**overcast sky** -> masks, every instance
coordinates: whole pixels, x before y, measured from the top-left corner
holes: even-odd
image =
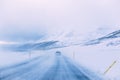
[[[73,31],[77,33],[86,33],[100,27],[120,27],[120,0],[0,0],[0,41],[21,41],[36,40],[46,38],[51,35],[56,34],[58,34],[62,32],[66,32]]]

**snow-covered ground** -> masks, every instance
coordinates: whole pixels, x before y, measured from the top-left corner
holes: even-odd
[[[55,49],[53,49],[45,51],[39,51],[23,52],[15,52],[1,51],[0,54],[0,67],[3,67],[11,65],[17,63],[27,60],[31,59],[35,57],[43,55],[47,53],[55,53],[57,51],[61,51],[62,54],[70,58],[78,64],[85,67],[90,70],[98,74],[99,75],[103,76],[107,79],[114,80],[119,80],[120,78],[120,69],[119,71],[120,67],[120,58],[119,47],[114,46],[113,48],[113,46],[107,47],[103,44],[98,44],[100,45],[88,46],[82,46],[78,45],[67,47]],[[105,74],[104,73],[108,68],[114,61],[117,61],[115,65]],[[32,53],[31,56],[30,58],[30,53]]]
[[[120,69],[119,71],[120,67],[120,56],[119,58],[120,54],[119,51],[120,51],[118,47],[107,47],[103,45],[93,46],[83,46],[77,45],[79,46],[74,46],[58,49],[56,50],[60,50],[62,53],[66,53],[64,55],[68,56],[70,58],[76,62],[77,63],[93,71],[94,72],[95,72],[103,76],[108,79],[113,80],[119,80],[120,78]],[[117,61],[115,65],[105,74],[104,73],[114,61]]]
[[[31,52],[33,51],[29,52],[18,52],[4,51],[0,51],[0,67],[4,67],[12,65],[18,63],[22,62],[26,60],[31,60],[32,58],[36,58],[35,57],[44,55],[43,51],[37,51]],[[34,53],[34,54],[33,55],[33,53]]]

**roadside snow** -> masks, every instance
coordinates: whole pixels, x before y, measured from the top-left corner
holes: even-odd
[[[104,76],[108,79],[113,80],[120,80],[120,55],[119,51],[120,53],[119,47],[108,47],[101,45],[97,45],[99,46],[74,46],[58,49],[56,50],[59,50],[65,55],[73,60],[77,63],[83,66],[84,66],[89,69],[92,70],[92,71]],[[117,61],[115,65],[105,74],[104,73],[108,68],[114,61]]]
[[[79,46],[81,45],[67,47],[63,48],[53,49],[45,51],[32,51],[31,58],[29,54],[31,52],[11,52],[3,51],[5,52],[1,51],[0,54],[0,67],[8,66],[13,64],[18,63],[23,61],[28,60],[35,57],[43,55],[47,53],[50,53],[50,56],[53,52],[54,53],[57,51],[61,51],[62,54],[65,55],[70,58],[77,63],[89,69],[94,72],[103,76],[110,80],[120,80],[120,55],[119,51],[120,53],[119,47],[116,46],[112,47],[114,46],[110,46],[108,47],[104,46],[104,44],[99,44],[101,45],[89,46]],[[104,73],[108,68],[114,61],[117,61],[115,65],[105,74]]]
[[[35,57],[40,56],[44,54],[42,51],[36,51],[32,52],[34,51],[30,52],[16,52],[4,51],[0,51],[0,67],[3,67],[15,64],[23,61],[31,59]]]

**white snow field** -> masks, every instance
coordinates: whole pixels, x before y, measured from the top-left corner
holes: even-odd
[[[18,52],[4,51],[0,51],[0,67],[4,67],[8,66],[22,62],[28,60],[30,60],[38,56],[40,56],[44,55],[43,51],[37,51],[31,52],[33,51],[29,52]],[[34,54],[33,55],[33,53],[34,53]]]
[[[74,62],[80,65],[81,66],[85,67],[86,69],[90,70],[95,73],[98,74],[98,75],[103,77],[107,80],[119,80],[120,78],[120,69],[119,71],[120,67],[120,55],[119,51],[120,53],[119,47],[114,46],[116,47],[111,46],[113,47],[107,47],[103,45],[105,44],[98,44],[100,45],[86,46],[82,46],[78,45],[67,47],[54,49],[43,51],[39,51],[23,52],[10,52],[4,51],[6,52],[0,52],[0,67],[4,67],[12,65],[18,63],[23,62],[27,60],[31,60],[31,59],[36,57],[38,56],[47,55],[45,54],[53,55],[51,54],[57,52],[55,51],[60,51],[62,55],[64,55],[69,58]],[[108,68],[114,61],[116,61],[115,65],[105,74],[104,73]],[[32,53],[31,55],[29,54]]]
[[[101,44],[100,45],[88,46],[73,46],[65,48],[61,48],[61,52],[62,50],[64,54],[65,52],[65,55],[69,57],[75,61],[75,62],[80,64],[80,65],[84,66],[93,71],[97,73],[102,75],[103,76],[107,79],[112,80],[120,80],[120,69],[119,71],[120,67],[120,52],[119,47],[107,47]],[[104,73],[113,63],[115,61],[117,62],[111,67],[113,68],[110,68],[108,72],[105,75]]]

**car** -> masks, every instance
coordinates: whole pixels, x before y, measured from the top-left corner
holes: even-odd
[[[62,55],[61,54],[61,52],[60,51],[56,51],[55,55],[56,54],[58,56]]]

